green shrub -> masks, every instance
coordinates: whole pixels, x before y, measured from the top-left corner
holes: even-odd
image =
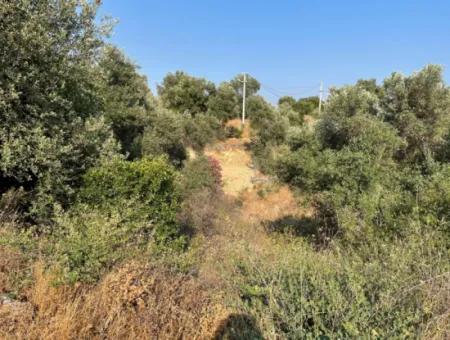
[[[180,114],[187,114],[193,116],[202,113],[206,113],[208,106],[208,100],[216,91],[214,83],[202,78],[197,78],[189,75],[181,71],[175,71],[177,72],[167,74],[161,85],[158,86],[158,93],[164,106],[168,109]]]
[[[79,280],[86,281],[95,281],[106,271],[119,261],[147,250],[154,241],[158,249],[183,249],[186,241],[176,220],[176,216],[179,209],[179,200],[175,184],[175,170],[162,158],[141,160],[130,162],[119,158],[115,158],[89,170],[84,177],[84,185],[78,195],[78,203],[66,212],[61,212],[56,220],[58,228],[51,236],[53,246],[49,251],[50,262],[56,253],[56,260],[64,272],[63,278],[72,282]]]
[[[212,142],[215,140],[223,137],[223,130],[222,125],[218,119],[212,116],[207,115],[203,114],[198,114],[192,118],[186,118],[184,121],[184,134],[185,142],[192,147],[197,150],[202,150],[207,144]]]
[[[2,24],[0,35],[2,80],[0,86],[0,194],[14,187],[23,186],[32,196],[31,218],[36,222],[50,223],[56,205],[67,206],[71,204],[75,190],[87,168],[95,165],[101,156],[113,152],[112,136],[108,126],[103,123],[97,63],[98,48],[103,45],[101,28],[97,26],[95,16],[97,7],[94,3],[70,0],[59,3],[52,1],[33,2],[20,0],[12,2],[2,1],[0,5]]]
[[[287,103],[282,103],[282,104],[278,106],[278,111],[281,116],[284,117],[288,118],[291,127],[292,126],[299,126],[303,125],[304,121],[304,113],[301,113],[295,110],[294,107]]]
[[[211,192],[220,194],[222,191],[222,178],[220,165],[217,160],[212,157],[207,157],[202,155],[186,163],[184,168],[182,169],[180,178],[178,183],[182,196],[185,197],[192,195],[197,191],[205,189]]]
[[[217,211],[223,200],[221,169],[218,161],[211,157],[201,156],[187,163],[181,173],[179,184],[180,191],[183,199],[181,206],[181,210],[178,217],[180,222],[189,229],[208,235],[212,233],[218,217]]]
[[[445,232],[448,239],[450,239],[450,165],[447,164],[439,169],[423,183],[423,187],[418,190],[417,195],[417,204],[420,209],[423,222],[424,223],[431,226],[436,226],[437,229]]]
[[[223,83],[217,88],[217,92],[209,98],[207,105],[208,107],[207,114],[215,117],[221,121],[225,122],[231,119],[239,117],[240,109],[238,95],[233,87],[228,83]]]
[[[233,126],[226,126],[225,129],[225,134],[226,138],[241,138],[242,134],[242,130]]]
[[[148,156],[152,157],[164,155],[168,156],[171,163],[177,168],[181,167],[183,162],[187,157],[186,149],[183,143],[184,138],[183,117],[164,109],[159,108],[155,114],[151,116],[150,123],[146,128],[143,136],[142,145],[142,152],[143,156]]]
[[[444,318],[449,300],[448,292],[449,268],[442,242],[438,241],[438,234],[430,234],[425,237],[420,234],[414,234],[406,240],[390,243],[370,244],[357,253],[352,249],[338,247],[318,252],[303,242],[295,242],[288,246],[284,243],[276,247],[264,258],[241,249],[236,261],[232,279],[236,292],[236,306],[256,319],[265,338],[310,339],[325,338],[417,338],[426,337],[427,332],[436,334],[438,338],[445,335],[446,330],[435,323],[440,318]]]
[[[222,202],[221,197],[219,197],[214,193],[207,189],[200,189],[183,200],[178,218],[179,222],[191,233],[209,236],[217,232],[216,227],[219,217],[218,212],[219,206]]]
[[[121,152],[129,159],[136,159],[141,157],[141,142],[144,130],[149,124],[150,113],[154,110],[154,100],[150,91],[147,85],[147,78],[138,73],[138,67],[123,54],[117,47],[111,46],[107,46],[103,51],[100,59],[99,66],[102,77],[101,87],[103,111],[107,120],[111,125],[115,136],[120,143],[121,147]]]
[[[421,221],[422,228],[447,229],[449,217],[444,207],[448,204],[446,186],[435,181],[446,182],[446,168],[438,162],[446,157],[442,150],[448,130],[449,111],[445,109],[450,103],[450,91],[442,84],[442,75],[439,68],[431,66],[407,78],[396,74],[385,80],[383,88],[378,87],[374,81],[360,81],[355,85],[333,90],[326,104],[325,112],[312,132],[293,127],[287,130],[286,146],[268,147],[278,151],[272,163],[274,171],[280,179],[313,195],[312,201],[315,202],[319,229],[332,231],[333,235],[350,242],[355,246],[373,237],[406,237],[414,221]],[[268,135],[262,119],[257,136],[267,136],[265,145],[275,145],[281,143],[277,137]],[[270,159],[270,152],[263,145],[259,145],[259,158]],[[431,131],[427,124],[434,127],[439,120],[443,125]]]
[[[119,159],[115,159],[90,170],[84,177],[84,185],[79,194],[79,202],[100,210],[109,212],[113,210],[121,211],[122,207],[126,208],[127,202],[134,204],[134,210],[124,209],[124,215],[129,221],[143,220],[147,221],[147,227],[140,231],[146,234],[154,233],[154,236],[158,242],[165,242],[180,236],[175,221],[176,212],[178,208],[178,199],[174,181],[175,177],[174,169],[162,158],[156,159],[143,159],[138,161],[130,162]]]
[[[149,221],[139,220],[124,216],[127,212],[132,217],[134,205],[124,200],[120,211],[112,211],[108,214],[87,205],[79,205],[69,213],[63,214],[57,218],[58,230],[53,236],[54,240],[48,251],[48,260],[51,264],[56,262],[61,271],[61,280],[65,282],[74,283],[78,281],[87,282],[95,282],[121,260],[136,255],[138,250],[142,253],[148,243],[148,235]]]
[[[286,143],[289,147],[290,149],[294,151],[309,143],[314,139],[314,135],[313,134],[308,128],[297,126],[293,126],[288,128],[286,135]]]

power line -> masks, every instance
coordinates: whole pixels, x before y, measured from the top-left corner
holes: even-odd
[[[261,88],[267,92],[278,98],[281,98],[282,96],[291,95],[300,96],[301,93],[297,92],[295,94],[291,94],[283,93],[282,92],[262,83],[259,84],[261,84]],[[320,116],[322,109],[322,103],[324,99],[324,95],[330,94],[329,93],[328,89],[324,89],[323,82],[322,80],[319,85],[319,104],[318,108],[319,114]],[[311,90],[316,89],[318,88],[315,86],[305,87],[307,86],[301,87],[300,86],[296,88],[311,89],[307,91],[302,91],[304,95],[306,93],[311,93]]]
[[[270,90],[267,88],[263,87],[262,89],[269,93],[278,98],[280,98],[283,96],[281,95],[280,95],[271,90]]]
[[[303,90],[314,89],[318,87],[319,87],[320,83],[317,83],[317,84],[306,86],[298,86],[282,88],[278,88],[279,91],[283,92],[288,91],[299,90]]]
[[[262,88],[267,89],[265,90],[275,95],[280,97],[281,96],[283,95],[277,90],[273,88],[262,83],[260,83]]]
[[[300,96],[309,93],[311,94],[313,90],[318,88],[318,85],[312,86],[301,86],[303,87],[298,86],[297,88],[299,89],[303,89],[303,91],[289,92],[281,91],[262,83],[260,83],[262,88],[263,89],[269,93],[279,98],[283,97],[284,96]]]

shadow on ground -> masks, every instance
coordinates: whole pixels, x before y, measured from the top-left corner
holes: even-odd
[[[316,236],[319,228],[317,220],[311,217],[303,216],[304,217],[299,217],[291,215],[287,215],[272,221],[264,221],[263,224],[266,230],[267,231],[273,233],[273,232],[290,234],[291,235],[305,237],[311,237]]]
[[[257,340],[264,339],[263,335],[256,324],[256,320],[252,317],[248,315],[240,313],[232,313],[225,319],[220,323],[214,334],[213,339],[218,340]]]

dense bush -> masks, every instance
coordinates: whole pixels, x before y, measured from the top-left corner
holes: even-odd
[[[178,113],[183,114],[187,114],[194,116],[199,113],[205,113],[208,108],[207,104],[210,96],[214,94],[216,90],[214,84],[205,79],[192,77],[185,73],[177,70],[174,74],[170,73],[165,77],[162,84],[158,88],[158,93],[165,107]]]
[[[280,108],[283,106],[288,107],[292,110],[296,112],[300,117],[304,117],[306,115],[314,115],[318,109],[319,103],[319,97],[315,96],[311,97],[301,98],[297,100],[290,96],[284,96],[279,99],[278,104]]]
[[[212,157],[207,157],[202,155],[197,157],[191,161],[187,162],[181,173],[178,184],[180,189],[179,190],[183,197],[193,195],[196,191],[206,189],[211,192],[220,194],[222,191],[222,182],[221,167],[217,160]]]
[[[238,297],[238,306],[257,320],[260,328],[267,338],[301,339],[306,338],[424,338],[445,336],[445,316],[450,297],[448,293],[449,268],[443,242],[433,233],[424,236],[418,232],[402,241],[367,245],[357,254],[351,249],[338,247],[326,252],[318,252],[302,241],[277,247],[265,258],[257,257],[253,254],[245,254],[243,249],[237,258],[232,279]]]
[[[143,159],[139,161],[129,162],[118,159],[108,162],[99,167],[89,170],[84,179],[84,184],[78,196],[80,202],[103,211],[121,211],[121,207],[125,208],[126,218],[133,220],[147,220],[147,229],[139,231],[149,235],[153,234],[157,242],[164,242],[178,237],[179,235],[174,219],[178,206],[178,200],[174,182],[175,178],[174,171],[163,158],[158,159]],[[134,208],[129,216],[126,204],[133,204]]]
[[[445,141],[443,137],[447,135],[450,125],[444,124],[450,117],[449,103],[450,91],[443,84],[439,68],[431,66],[407,78],[395,74],[384,82],[383,87],[379,87],[372,81],[360,81],[355,85],[333,90],[326,104],[324,113],[314,130],[303,128],[290,128],[287,133],[285,146],[277,149],[273,169],[280,179],[312,194],[320,224],[327,225],[334,234],[352,242],[363,242],[373,236],[405,236],[413,223],[418,219],[423,221],[422,226],[442,229],[448,222],[448,216],[443,216],[439,207],[446,201],[445,185],[439,189],[433,184],[436,178],[446,176],[439,163],[442,159],[439,149]],[[280,144],[280,137],[268,135],[268,143]],[[267,136],[267,127],[260,125],[257,136]],[[441,190],[441,199],[434,195]],[[418,88],[423,88],[423,92],[417,94]],[[419,126],[426,126],[425,130]]]
[[[254,142],[263,146],[280,144],[284,142],[286,136],[286,132],[289,125],[289,119],[278,111],[277,111],[261,97],[254,97],[249,100],[248,105],[249,113],[251,116],[252,129],[256,132],[254,138]]]
[[[115,136],[121,144],[121,151],[130,159],[135,159],[141,156],[141,141],[144,130],[149,124],[150,114],[154,109],[155,103],[148,87],[146,78],[137,73],[137,66],[127,59],[119,49],[113,46],[107,46],[102,53],[99,65],[101,73],[101,93],[106,120],[111,124]]]
[[[222,182],[221,167],[217,160],[211,157],[201,156],[187,163],[181,173],[179,184],[180,191],[183,199],[179,216],[179,221],[186,227],[196,232],[200,232],[207,235],[212,233],[218,217],[217,210],[222,201],[223,192],[222,191]]]
[[[221,121],[225,121],[239,117],[241,107],[240,106],[238,95],[234,88],[228,83],[222,83],[217,89],[215,95],[210,97],[207,105],[208,107],[207,114],[215,117]]]
[[[379,95],[384,93],[382,89],[374,88],[372,83],[358,82],[358,86],[335,90],[327,103],[324,117],[314,130],[304,127],[289,127],[284,146],[275,135],[266,139],[271,149],[262,149],[265,153],[276,152],[275,163],[268,162],[269,157],[258,157],[266,160],[264,165],[272,165],[280,179],[311,194],[315,215],[311,224],[314,244],[327,245],[326,249],[314,250],[307,243],[293,244],[291,249],[274,249],[276,260],[256,258],[254,254],[239,255],[234,280],[241,307],[258,320],[258,324],[268,338],[374,337],[391,338],[446,336],[446,306],[448,302],[448,228],[449,224],[448,166],[431,159],[424,175],[421,157],[412,157],[417,161],[411,166],[411,158],[405,158],[410,142],[390,119],[386,119]],[[263,136],[271,118],[266,125],[256,125],[256,136]],[[298,235],[307,235],[306,223],[298,222]]]
[[[261,86],[258,80],[253,77],[252,76],[247,74],[246,77],[246,98],[251,98],[255,96],[258,92],[259,91]],[[243,82],[244,76],[242,75],[236,75],[229,83],[233,88],[238,96],[240,102],[242,101],[243,93]]]
[[[261,97],[256,97],[249,99],[249,110],[251,113],[251,125],[252,131],[251,150],[253,154],[255,162],[262,171],[269,173],[273,172],[274,164],[274,157],[281,152],[278,148],[287,142],[288,132],[303,125],[303,116],[291,108],[287,103],[283,103],[276,109],[269,104]]]
[[[193,195],[188,196],[183,200],[178,218],[181,225],[185,228],[186,232],[192,235],[194,234],[208,236],[212,235],[217,232],[216,228],[218,217],[218,207],[220,203],[216,194],[205,188],[197,190]]]
[[[58,268],[61,272],[59,280],[70,283],[80,282],[94,282],[99,279],[120,261],[129,258],[139,250],[141,254],[146,248],[144,247],[148,241],[148,232],[149,222],[144,220],[137,220],[133,217],[127,219],[126,214],[133,215],[133,205],[123,201],[121,211],[112,211],[108,214],[95,209],[88,205],[79,205],[68,213],[62,214],[56,218],[58,228],[52,237],[48,252],[48,262],[57,264]]]
[[[158,108],[154,114],[149,118],[150,122],[148,126],[145,129],[142,141],[142,154],[145,156],[153,156],[168,155],[169,159],[173,165],[179,168],[187,157],[187,152],[183,140],[185,139],[185,135],[183,118],[176,114],[162,108]]]
[[[285,142],[266,133],[268,124],[256,126],[256,137],[267,135],[267,147],[253,150],[256,157],[282,180],[301,190],[308,195],[314,215],[293,225],[295,234],[304,236],[311,243],[294,246],[275,261],[256,259],[250,254],[238,263],[236,288],[242,308],[255,317],[268,337],[297,338],[338,337],[342,338],[371,337],[382,338],[445,337],[448,320],[446,309],[449,300],[448,289],[449,200],[448,159],[442,149],[449,131],[449,89],[443,83],[439,68],[431,66],[407,78],[394,73],[380,88],[374,81],[359,81],[356,85],[333,90],[325,106],[324,114],[314,127],[291,126],[287,129]]]
[[[308,97],[299,99],[295,105],[294,107],[299,114],[303,116],[306,115],[312,115],[316,114],[317,111],[319,106],[319,97],[315,96],[311,96],[313,97]]]
[[[192,146],[196,150],[202,150],[207,144],[224,137],[223,127],[219,120],[215,117],[203,114],[199,114],[194,117],[190,119],[186,119],[184,122],[184,132],[185,144]]]
[[[111,135],[101,119],[102,107],[99,95],[97,60],[98,51],[102,44],[101,30],[95,23],[96,6],[89,3],[70,0],[62,3],[57,1],[17,1],[0,3],[0,44],[2,51],[0,58],[0,194],[13,187],[24,186],[32,195],[34,220],[48,220],[56,203],[67,207],[73,197],[73,193],[86,169],[95,164],[102,155],[113,152]]]
[[[176,220],[176,215],[179,209],[179,199],[175,185],[175,171],[164,159],[147,159],[131,162],[116,158],[89,170],[84,177],[84,184],[77,197],[77,203],[69,211],[60,213],[56,219],[58,227],[52,236],[51,257],[55,252],[58,263],[64,271],[64,278],[74,282],[78,280],[88,281],[97,279],[117,262],[138,252],[148,250],[153,241],[162,249],[168,247],[178,249],[184,247],[185,239]]]

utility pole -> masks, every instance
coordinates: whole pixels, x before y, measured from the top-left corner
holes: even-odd
[[[243,94],[242,111],[242,124],[244,127],[245,123],[245,118],[246,100],[246,84],[247,80],[246,73],[244,73],[243,76]]]
[[[320,117],[322,107],[322,103],[323,91],[323,81],[321,81],[320,84],[319,102],[319,115]]]

